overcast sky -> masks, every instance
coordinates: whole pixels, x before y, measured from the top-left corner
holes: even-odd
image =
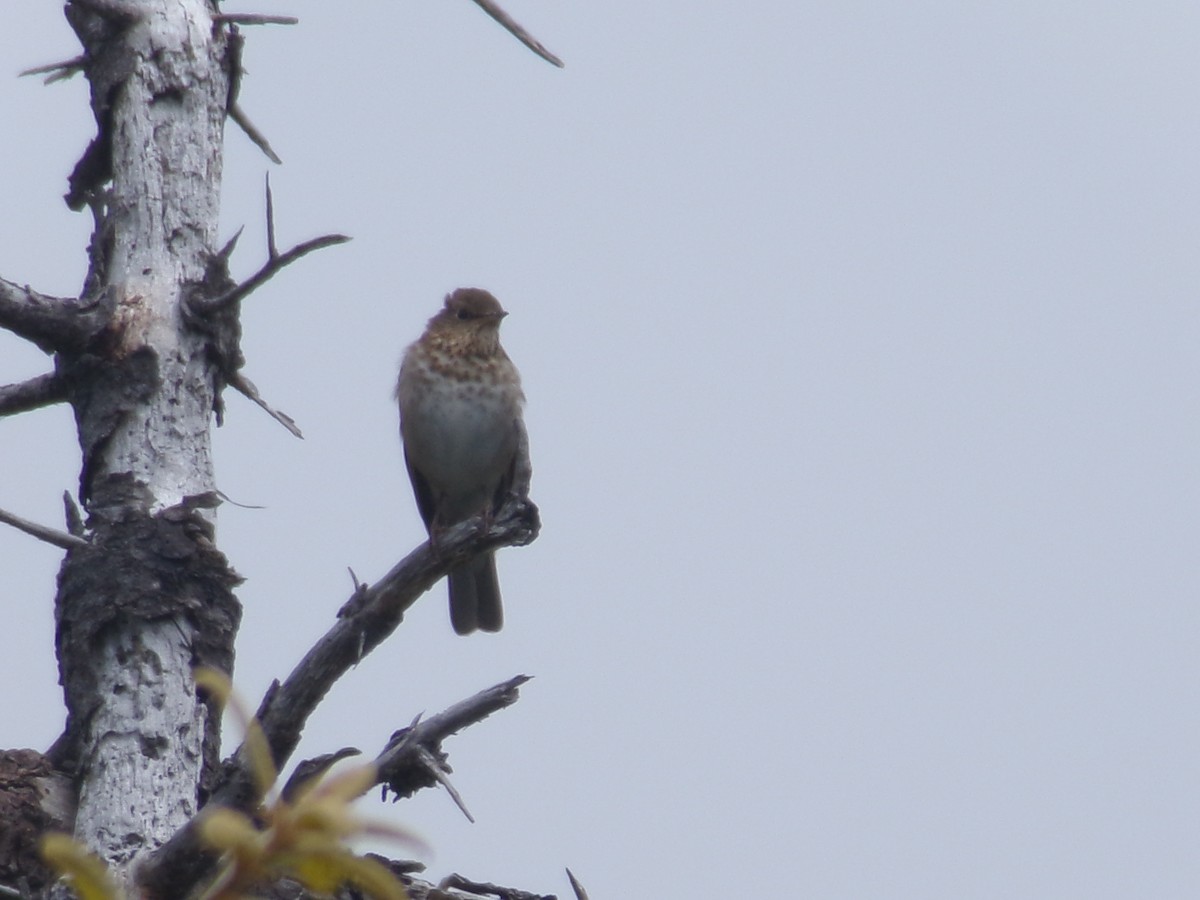
[[[271,171],[281,246],[334,230],[355,238],[286,270],[244,304],[246,374],[305,430],[300,442],[235,393],[215,443],[219,489],[255,509],[221,508],[219,542],[245,580],[235,683],[253,705],[327,627],[352,588],[346,566],[370,582],[425,538],[402,465],[391,393],[399,355],[454,286],[486,286],[511,310],[502,337],[525,380],[542,538],[498,555],[507,619],[501,635],[454,636],[442,584],[421,600],[396,635],[343,680],[310,724],[301,756],[352,744],[373,755],[395,728],[519,672],[535,675],[517,705],[446,743],[473,825],[439,792],[371,811],[411,826],[432,846],[431,877],[449,872],[569,897],[562,867],[569,864],[594,897],[1192,898],[1200,895],[1200,567],[1197,563],[1200,233],[1200,12],[1192,2],[854,3],[508,0],[508,9],[568,63],[561,72],[532,56],[467,0],[261,1],[230,9],[299,15],[298,27],[248,29],[242,105],[286,162],[275,168],[234,127],[228,130],[222,237],[246,225],[233,270],[244,277],[263,262],[263,172]],[[93,132],[83,80],[47,87],[16,72],[79,52],[56,3],[20,3],[5,11],[0,71],[0,275],[56,295],[80,290],[90,221],[62,204],[67,175]],[[51,606],[60,551],[1,528],[0,746],[46,748],[62,728]],[[0,421],[0,507],[58,527],[63,489],[77,487],[78,453],[69,410],[58,407]],[[47,371],[41,352],[0,334],[0,383]]]

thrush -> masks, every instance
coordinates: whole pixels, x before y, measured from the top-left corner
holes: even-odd
[[[495,515],[513,484],[524,399],[517,370],[499,343],[499,325],[507,314],[493,295],[479,288],[460,288],[446,296],[443,308],[429,320],[423,335],[404,352],[396,390],[405,460],[419,511],[431,538],[450,526],[477,515]],[[494,632],[502,628],[503,614],[494,554],[490,551],[450,570],[448,580],[451,623],[458,634],[468,634],[478,629]]]

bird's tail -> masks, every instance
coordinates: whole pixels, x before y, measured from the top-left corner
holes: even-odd
[[[490,632],[500,631],[503,623],[502,606],[494,554],[486,553],[465,564],[450,571],[448,577],[451,621],[455,632],[461,635],[468,634],[478,629]]]

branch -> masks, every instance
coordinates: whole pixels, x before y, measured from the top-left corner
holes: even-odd
[[[563,68],[565,64],[561,59],[548,50],[524,28],[514,20],[496,3],[491,0],[474,0],[483,10],[523,44],[538,56],[558,67]]]
[[[280,797],[285,801],[291,801],[303,787],[313,779],[321,777],[329,768],[342,759],[362,753],[356,748],[349,747],[300,762],[280,792]]]
[[[97,307],[97,303],[81,301],[75,298],[60,298],[38,293],[30,288],[0,278],[0,327],[32,342],[47,353],[81,347],[89,339],[99,325],[87,314]]]
[[[0,417],[19,413],[66,401],[67,393],[65,380],[56,372],[51,372],[33,378],[18,384],[0,386]]]
[[[576,877],[569,868],[566,868],[566,872],[573,890],[576,896],[577,900],[589,900],[586,891]]]
[[[269,405],[260,395],[255,385],[238,371],[225,374],[227,383],[259,406],[297,438],[303,439],[303,434],[291,417]]]
[[[43,526],[0,509],[0,522],[11,526],[38,539],[66,550],[89,546],[89,542],[83,538]]]
[[[282,269],[311,252],[331,246],[347,242],[352,238],[339,234],[329,234],[296,245],[284,253],[270,258],[262,268],[248,279],[229,291],[217,297],[193,300],[193,306],[199,313],[209,312],[227,307],[243,299],[267,281]]]
[[[277,770],[283,767],[296,747],[307,719],[336,681],[390,635],[402,620],[404,612],[452,568],[484,552],[505,546],[524,546],[536,538],[540,525],[536,506],[523,495],[513,494],[489,523],[480,516],[458,524],[440,534],[436,552],[427,541],[402,560],[375,585],[358,587],[339,611],[337,621],[311,649],[282,684],[275,682],[264,697],[256,716],[263,729]],[[175,897],[200,881],[214,862],[213,855],[202,850],[194,819],[146,861],[141,884],[151,897]],[[207,805],[224,806],[250,812],[258,801],[248,753],[244,744],[227,763]],[[447,712],[437,727],[454,731],[468,723],[458,705]],[[518,467],[517,481],[521,484],[521,471],[529,468],[527,463]]]
[[[22,77],[50,73],[43,83],[47,85],[56,81],[68,79],[83,71],[87,62],[87,56],[82,55],[63,61],[30,68],[20,72],[18,77]]]
[[[282,165],[282,160],[274,151],[266,137],[257,128],[237,103],[233,101],[228,108],[228,115],[243,131],[260,150],[273,162],[278,165]]]
[[[268,177],[266,187],[268,261],[253,276],[217,297],[194,297],[189,301],[193,311],[197,314],[211,313],[228,307],[242,300],[281,270],[309,253],[322,248],[348,242],[352,238],[339,234],[328,234],[296,245],[281,255],[277,252],[275,238],[273,200]]]
[[[530,680],[530,676],[521,675],[482,691],[436,715],[417,722],[394,733],[385,749],[374,761],[379,771],[377,783],[383,784],[395,794],[395,799],[410,796],[420,789],[441,782],[469,820],[473,821],[457,793],[445,778],[444,757],[440,745],[444,739],[498,711],[514,704],[519,696],[518,688]]]
[[[299,19],[291,16],[243,13],[217,13],[212,16],[212,22],[217,23],[223,23],[245,25],[264,25],[269,24],[292,25],[298,24]]]
[[[500,900],[552,900],[554,898],[484,882],[477,882],[456,874],[452,874],[443,879],[438,885],[438,890],[445,891],[449,889],[461,890],[473,895],[484,896],[490,895],[496,897]]]

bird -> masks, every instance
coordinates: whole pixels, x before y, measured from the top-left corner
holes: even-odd
[[[435,547],[438,532],[475,515],[493,516],[500,508],[512,487],[523,425],[522,414],[525,399],[518,372],[499,342],[499,326],[507,313],[492,294],[480,288],[459,288],[445,296],[443,308],[429,320],[422,336],[404,351],[395,392],[405,461],[419,512]],[[451,623],[456,634],[500,631],[504,620],[494,553],[489,551],[451,569],[447,575]]]

